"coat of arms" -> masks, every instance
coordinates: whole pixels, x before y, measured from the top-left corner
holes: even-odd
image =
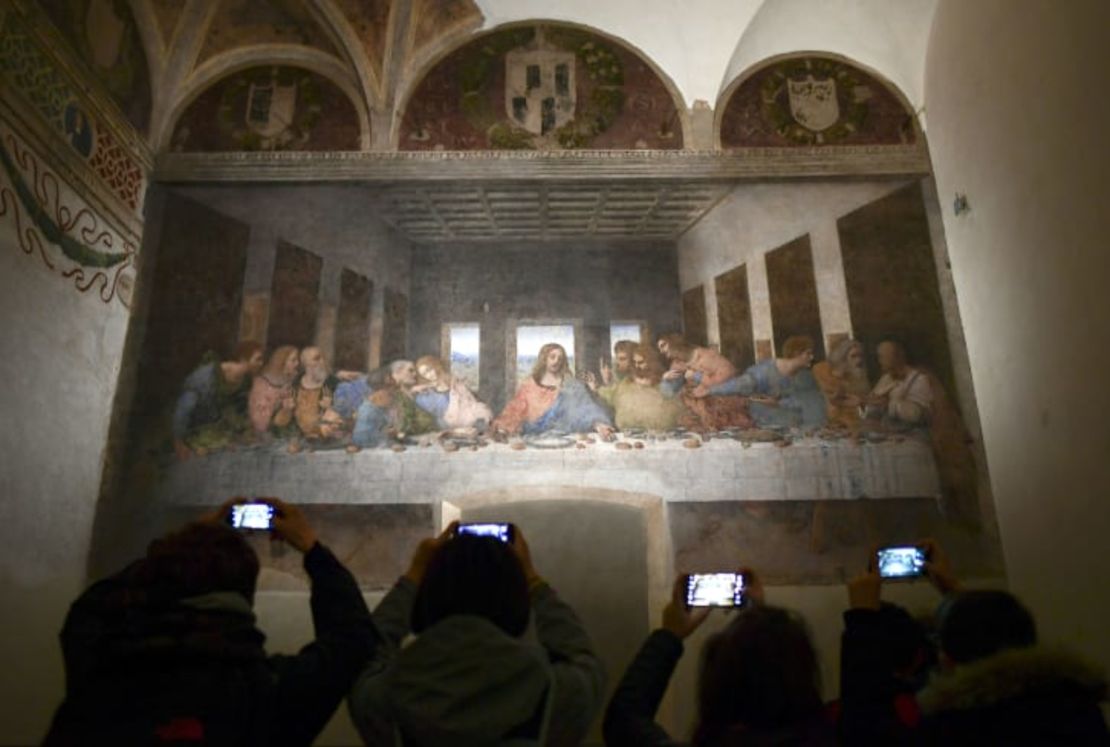
[[[274,78],[267,82],[250,84],[245,115],[246,125],[253,131],[263,138],[265,142],[279,145],[284,144],[285,139],[291,139],[293,133],[288,133],[294,121],[297,89],[296,84],[280,86]]]
[[[533,134],[543,136],[551,133],[574,119],[576,103],[574,70],[576,57],[573,53],[548,49],[511,51],[506,56],[506,76],[505,99],[506,113],[516,125]]]
[[[840,112],[835,81],[831,78],[819,80],[810,75],[802,80],[787,80],[790,109],[796,122],[812,132],[820,132],[834,125],[839,120]]]

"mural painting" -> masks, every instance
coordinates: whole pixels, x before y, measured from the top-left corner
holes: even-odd
[[[828,57],[805,56],[775,62],[757,70],[741,82],[725,103],[720,126],[721,145],[725,148],[842,145],[893,145],[916,142],[918,136],[915,119],[889,87],[870,74],[847,62]]]
[[[103,84],[131,123],[141,132],[146,130],[150,118],[151,98],[148,66],[138,29],[128,3],[124,0],[43,0],[40,5],[80,58]]]
[[[360,141],[360,128],[358,116],[349,98],[334,84],[319,74],[298,68],[275,66],[264,66],[241,71],[221,80],[203,93],[188,107],[175,126],[170,148],[177,151],[195,151],[358,150]]]
[[[677,149],[683,147],[681,124],[674,100],[661,80],[642,59],[617,43],[575,28],[551,25],[517,27],[495,31],[463,46],[438,63],[423,79],[407,105],[401,127],[400,148],[406,150],[542,149],[625,148]]]

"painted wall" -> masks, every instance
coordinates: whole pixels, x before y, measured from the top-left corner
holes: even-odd
[[[1090,93],[1091,73],[1110,64],[1103,31],[1110,26],[1110,6],[1098,0],[1079,0],[1070,3],[940,0],[929,46],[925,80],[931,145],[952,264],[977,391],[1011,588],[1031,605],[1044,638],[1075,645],[1109,667],[1110,563],[1104,548],[1110,529],[1110,507],[1107,503],[1110,391],[1099,378],[1110,365],[1110,310],[1105,282],[1110,265],[1106,237],[1110,231],[1110,152],[1104,144],[1110,120],[1110,100]],[[967,194],[971,211],[956,217],[950,206],[955,192]]]
[[[263,298],[269,294],[274,264],[273,249],[279,239],[323,257],[319,316],[333,325],[339,300],[341,271],[345,266],[365,276],[374,283],[372,303],[370,359],[376,361],[381,339],[382,305],[386,286],[407,293],[410,280],[410,243],[384,224],[368,206],[370,196],[363,190],[346,186],[303,185],[299,186],[194,187],[180,188],[179,192],[249,226],[251,231],[244,297],[247,313],[261,314],[258,304],[267,305]],[[330,350],[333,340],[321,339],[323,349]]]
[[[836,219],[905,185],[903,181],[873,182],[739,185],[715,208],[679,239],[679,270],[681,286],[684,290],[704,283],[708,318],[708,334],[711,345],[721,342],[714,281],[715,277],[743,263],[747,263],[754,339],[771,339],[773,335],[764,254],[806,234],[810,235],[824,331],[826,335],[849,331],[850,325],[846,290],[840,268],[840,250]]]
[[[584,334],[579,350],[589,370],[596,370],[598,357],[609,354],[607,340],[610,321],[644,321],[657,333],[680,329],[680,309],[674,244],[623,242],[577,242],[572,245],[550,242],[505,245],[475,244],[420,246],[413,248],[410,351],[411,355],[438,354],[443,322],[478,322],[482,325],[480,395],[496,411],[505,403],[505,347],[515,333],[509,328],[513,320],[581,320]]]
[[[0,431],[0,593],[6,612],[0,616],[0,657],[6,662],[0,673],[0,740],[9,743],[38,743],[64,690],[58,635],[68,606],[84,584],[85,565],[100,483],[101,468],[129,312],[117,299],[105,303],[95,287],[84,294],[61,272],[70,268],[56,246],[42,240],[41,249],[27,253],[15,227],[20,215],[24,231],[36,232],[10,190],[8,180],[0,176],[3,209],[0,215],[0,341],[7,353],[0,362],[0,408],[8,425]],[[76,213],[85,203],[62,181],[60,201]]]

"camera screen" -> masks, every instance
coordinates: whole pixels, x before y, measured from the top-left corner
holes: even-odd
[[[911,578],[923,575],[926,558],[925,552],[921,548],[910,546],[904,547],[892,547],[879,550],[877,560],[879,573],[882,578]]]
[[[271,505],[263,503],[246,503],[232,506],[230,520],[231,526],[239,529],[262,530],[270,530],[272,526],[272,521],[274,510]]]
[[[742,574],[732,573],[715,573],[713,574],[692,574],[687,578],[686,593],[686,603],[688,607],[737,607],[743,605],[744,578]]]
[[[457,534],[465,534],[484,537],[491,537],[506,543],[512,542],[511,531],[511,525],[507,523],[470,523],[468,524],[460,524],[457,529]]]

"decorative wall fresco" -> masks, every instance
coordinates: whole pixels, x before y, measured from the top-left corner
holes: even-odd
[[[150,118],[151,96],[148,65],[140,36],[128,3],[124,0],[41,0],[40,5],[80,58],[89,68],[89,72],[103,84],[132,124],[141,132],[146,130]]]
[[[117,300],[125,306],[130,305],[133,288],[136,247],[107,225],[106,221],[72,192],[60,177],[27,146],[10,126],[0,120],[0,222],[12,230],[19,248],[27,257],[37,257],[45,267],[71,281],[75,289],[82,293],[92,293],[106,303]]]
[[[682,127],[674,100],[658,76],[639,57],[618,44],[578,28],[551,25],[509,28],[484,35],[447,56],[422,79],[406,108],[401,128],[400,149],[407,150],[542,149],[626,148],[677,149],[683,146]]]
[[[186,4],[186,0],[151,0],[151,6],[157,19],[160,31],[164,42],[168,47],[173,37],[179,19]]]
[[[437,39],[463,27],[480,23],[482,15],[474,0],[415,0],[413,11],[415,19],[414,32],[414,48],[418,51],[434,43]]]
[[[140,213],[145,186],[145,179],[142,167],[105,124],[90,116],[87,108],[71,81],[62,75],[41,49],[20,18],[14,12],[0,15],[0,75],[75,152],[86,161],[105,187],[135,213]]]
[[[360,140],[359,120],[352,102],[335,84],[322,76],[300,68],[265,66],[241,71],[219,81],[192,102],[176,123],[170,149],[177,151],[332,150],[358,150]]]
[[[198,65],[223,52],[247,45],[264,44],[295,44],[310,47],[335,55],[336,51],[325,33],[316,22],[308,3],[298,0],[221,0],[220,8],[209,29],[198,60]]]
[[[913,115],[888,86],[857,67],[841,60],[813,55],[777,61],[756,71],[738,86],[725,104],[720,126],[721,145],[726,148],[831,145],[888,145],[916,142],[917,136]]]
[[[391,0],[337,0],[337,4],[344,14],[365,50],[366,57],[375,73],[380,79],[382,72],[389,31],[389,21],[392,4]]]

